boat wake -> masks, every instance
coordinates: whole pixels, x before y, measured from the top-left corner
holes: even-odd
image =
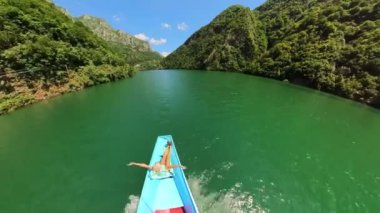
[[[189,177],[188,182],[195,200],[197,204],[198,208],[201,213],[263,213],[268,212],[262,208],[255,202],[254,198],[251,194],[247,192],[241,191],[241,183],[237,183],[232,187],[230,189],[222,190],[218,192],[206,193],[206,185],[210,179],[202,175],[201,177],[197,177],[193,176]]]
[[[128,199],[129,199],[129,201],[126,205],[124,211],[126,213],[136,213],[138,205],[139,199],[139,197],[134,195],[130,195]]]
[[[199,176],[190,176],[188,179],[188,183],[198,208],[200,213],[263,213],[268,212],[267,210],[262,208],[254,201],[254,197],[249,193],[240,190],[241,186],[241,183],[237,183],[231,188],[226,190],[222,190],[218,192],[206,193],[206,189],[205,187],[209,180],[211,180],[204,175]],[[134,195],[129,195],[129,201],[125,207],[125,213],[136,213],[138,204],[139,197]]]

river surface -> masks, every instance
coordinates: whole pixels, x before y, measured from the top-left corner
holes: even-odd
[[[133,78],[92,88],[39,103],[4,116],[0,117],[0,212],[8,213],[19,212],[53,213],[82,212],[100,213],[109,212],[134,212],[140,195],[146,171],[142,169],[127,167],[126,163],[133,161],[149,162],[154,143],[158,135],[172,134],[183,165],[187,166],[186,174],[201,212],[380,212],[380,111],[354,102],[313,90],[277,81],[239,74],[219,72],[175,71],[143,71]]]

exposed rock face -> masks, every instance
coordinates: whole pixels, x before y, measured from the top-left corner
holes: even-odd
[[[78,18],[79,22],[80,21],[88,27],[96,34],[100,37],[107,41],[112,42],[118,43],[131,47],[133,50],[138,51],[151,51],[151,49],[149,43],[145,41],[140,40],[129,34],[125,32],[118,30],[113,29],[106,21],[100,18],[95,17],[87,15],[85,15]]]

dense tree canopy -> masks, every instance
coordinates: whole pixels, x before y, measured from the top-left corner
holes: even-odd
[[[132,39],[133,45],[124,40],[120,43],[115,40],[105,40],[97,35],[81,22],[71,16],[61,8],[57,7],[49,0],[24,0],[20,1],[10,0],[0,0],[0,114],[30,103],[67,92],[78,90],[82,88],[131,76],[135,73],[136,68],[141,69],[158,66],[161,57],[156,53],[151,52],[144,42]],[[118,39],[122,40],[126,34],[118,31]],[[108,28],[107,30],[114,32]]]
[[[96,65],[106,64],[119,65],[124,65],[125,63],[122,56],[114,51],[101,39],[96,36],[86,27],[81,22],[75,21],[70,17],[64,14],[53,4],[44,0],[26,0],[20,1],[4,0],[0,0],[0,70],[8,68],[15,70],[34,69],[49,71],[56,71],[69,68],[74,68],[92,63]]]
[[[285,78],[291,81],[297,81],[301,80],[314,87],[328,91],[353,99],[374,104],[379,101],[380,53],[380,36],[379,3],[371,0],[348,0],[344,1],[269,1],[258,9],[262,21],[266,23],[269,42],[269,48],[267,53],[263,55],[260,61],[261,67],[258,71],[262,73],[267,73],[281,79]],[[285,4],[288,9],[284,10]]]
[[[256,62],[260,56],[266,49],[266,38],[264,28],[258,19],[256,14],[251,12],[250,8],[245,8],[241,6],[232,6],[214,19],[214,21],[201,29],[189,38],[184,45],[179,48],[164,61],[164,66],[175,68],[218,70],[247,71],[256,68]]]
[[[373,0],[344,0],[340,1],[332,0],[270,0],[253,11],[237,6],[231,7],[214,19],[211,23],[194,34],[188,41],[165,59],[164,66],[170,68],[205,69],[239,71],[260,75],[302,84],[333,93],[376,106],[380,105],[380,2]]]

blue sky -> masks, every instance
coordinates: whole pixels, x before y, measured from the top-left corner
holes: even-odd
[[[54,3],[66,9],[74,16],[78,16],[86,14],[93,15],[107,20],[114,28],[122,30],[150,42],[153,49],[163,54],[172,52],[183,43],[185,42],[187,38],[201,27],[209,23],[212,19],[229,6],[239,4],[249,7],[253,9],[265,2],[265,0],[171,0],[53,0]]]

